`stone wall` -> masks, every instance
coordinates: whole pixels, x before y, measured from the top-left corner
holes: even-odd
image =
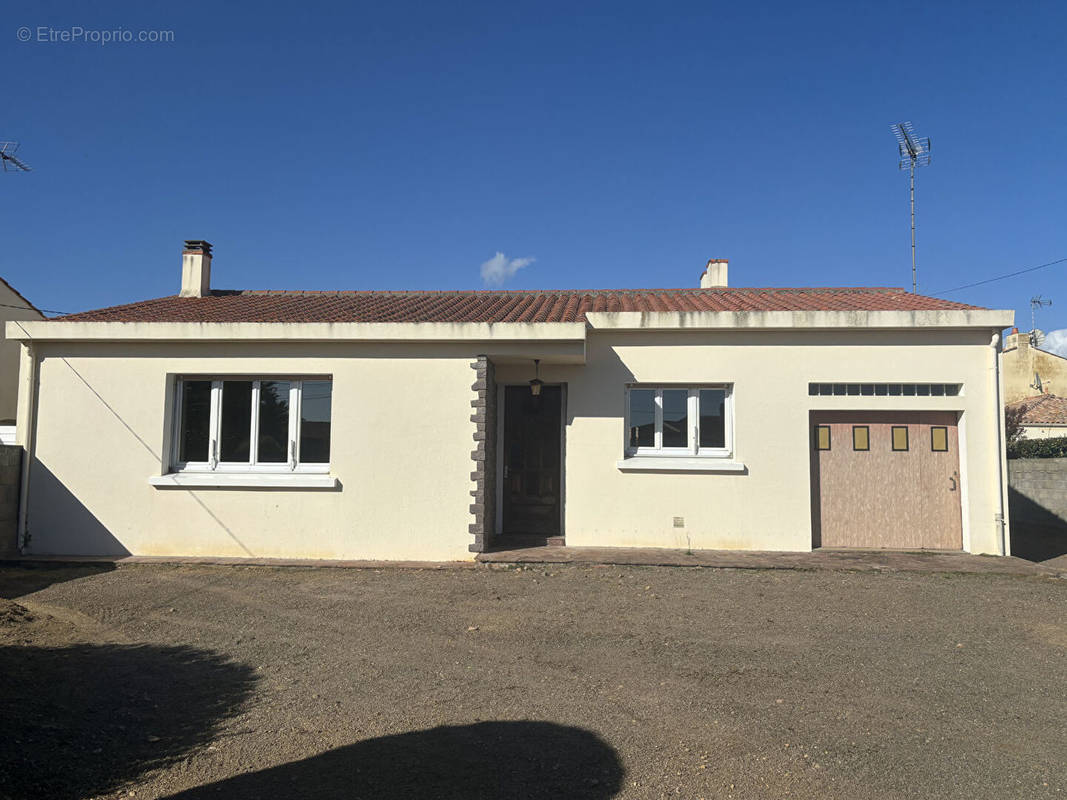
[[[496,506],[497,395],[494,364],[485,356],[480,356],[471,365],[477,377],[471,388],[475,395],[471,402],[474,411],[470,420],[477,425],[474,435],[475,449],[472,453],[474,469],[470,476],[476,487],[471,492],[474,502],[469,506],[475,521],[468,526],[475,539],[469,546],[470,552],[483,552],[490,548],[495,531]]]
[[[15,445],[0,445],[0,558],[18,555],[17,533],[20,477],[21,471],[22,447]]]
[[[1009,506],[1012,555],[1035,561],[1043,561],[1067,554],[1067,458],[1008,459]]]

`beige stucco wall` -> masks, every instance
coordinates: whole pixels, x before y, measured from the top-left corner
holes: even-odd
[[[39,398],[27,522],[30,554],[96,554],[175,555],[444,560],[468,559],[473,422],[469,421],[474,374],[469,359],[447,351],[429,359],[409,347],[357,345],[164,345],[39,344]],[[162,454],[168,431],[168,374],[333,375],[331,473],[341,481],[340,490],[197,489],[155,488],[147,481],[163,469]]]
[[[28,554],[113,553],[311,558],[468,560],[474,423],[470,423],[474,355],[493,349],[477,342],[463,344],[343,342],[36,342],[39,382],[27,520]],[[542,379],[567,384],[564,532],[569,545],[809,550],[811,541],[808,417],[813,409],[955,410],[961,413],[961,467],[965,549],[998,553],[994,359],[989,330],[863,331],[854,330],[638,331],[588,330],[582,365],[570,350],[542,363]],[[170,430],[168,377],[180,374],[332,374],[334,381],[331,471],[342,482],[339,490],[162,489],[148,483],[165,469],[163,449]],[[747,466],[744,474],[623,472],[615,464],[623,455],[625,385],[632,382],[733,383],[736,459]],[[956,382],[966,387],[959,398],[809,397],[808,382]],[[532,377],[530,359],[555,346],[549,343],[508,344],[496,357],[498,383],[524,383]],[[685,528],[673,528],[673,517],[684,517]]]
[[[41,320],[44,316],[34,308],[24,308],[26,301],[0,280],[0,425],[12,424],[15,419],[18,399],[18,384],[20,349],[20,343],[6,338],[4,322],[9,321]]]
[[[961,412],[964,543],[972,552],[999,553],[999,529],[995,521],[998,448],[996,443],[993,357],[989,332],[804,332],[747,331],[737,332],[653,333],[590,332],[586,367],[549,366],[541,371],[546,382],[567,382],[565,536],[569,546],[642,546],[805,551],[811,548],[811,520],[808,417],[814,409],[954,410]],[[734,384],[735,458],[746,465],[746,474],[623,472],[616,467],[624,448],[624,387],[628,382],[729,383]],[[959,382],[966,387],[960,397],[809,397],[808,382]],[[498,383],[528,381],[527,366],[497,367]],[[675,516],[684,517],[685,528],[672,527]]]
[[[1029,346],[1028,333],[1009,334],[1005,339],[1003,362],[1005,389],[1005,402],[1010,403],[1024,398],[1037,396],[1043,393],[1067,396],[1067,359]],[[1039,376],[1042,386],[1041,390],[1035,388],[1035,375]]]

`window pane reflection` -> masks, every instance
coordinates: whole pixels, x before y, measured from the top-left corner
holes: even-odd
[[[258,463],[285,463],[288,459],[289,405],[290,381],[262,381],[260,385],[259,408]]]
[[[725,447],[725,402],[726,392],[722,389],[701,389],[699,394],[700,434],[699,447]]]
[[[220,447],[219,459],[223,462],[238,462],[247,463],[250,458],[250,439],[252,381],[223,381],[222,392]]]
[[[332,381],[304,381],[302,385],[300,443],[300,459],[302,463],[329,463],[332,392]]]
[[[179,458],[180,462],[207,462],[209,457],[209,440],[211,381],[184,381],[182,387],[182,399]]]
[[[654,447],[655,410],[654,401],[655,390],[634,389],[630,391],[630,425],[628,441],[630,447]]]
[[[663,417],[663,437],[662,444],[663,448],[672,447],[686,447],[688,443],[687,405],[688,399],[688,390],[666,389],[662,393]]]

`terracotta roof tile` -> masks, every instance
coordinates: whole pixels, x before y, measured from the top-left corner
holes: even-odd
[[[1024,425],[1067,425],[1067,398],[1046,394],[1016,401],[1006,404],[1007,411],[1022,409],[1022,414],[1018,422]]]
[[[847,288],[751,288],[527,291],[523,290],[481,291],[217,291],[203,298],[166,297],[68,315],[53,321],[184,322],[564,322],[584,321],[588,312],[617,311],[655,312],[670,311],[877,311],[976,309],[970,305],[914,294],[900,288]]]

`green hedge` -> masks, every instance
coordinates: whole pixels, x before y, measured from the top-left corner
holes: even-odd
[[[1043,439],[1022,439],[1008,445],[1007,454],[1008,459],[1021,458],[1067,458],[1067,437],[1059,437]]]

